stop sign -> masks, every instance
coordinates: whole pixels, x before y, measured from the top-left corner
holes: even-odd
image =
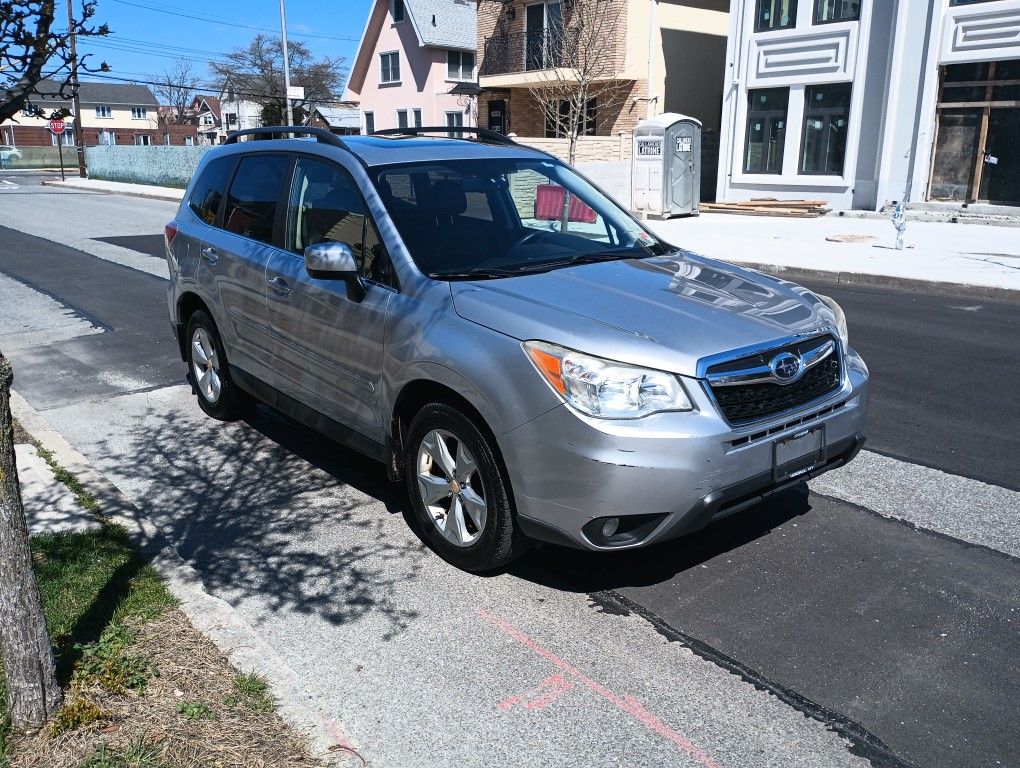
[[[60,135],[65,132],[66,126],[63,119],[58,118],[49,121],[49,130],[56,135]]]

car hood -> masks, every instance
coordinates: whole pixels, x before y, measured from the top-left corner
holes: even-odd
[[[798,335],[825,330],[837,334],[833,313],[807,289],[782,280],[683,251],[667,256],[589,264],[510,278],[451,283],[454,304],[459,316],[520,340],[542,340],[611,359],[696,377],[698,360],[709,356]]]

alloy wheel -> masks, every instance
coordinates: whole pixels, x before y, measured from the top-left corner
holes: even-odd
[[[426,434],[419,447],[416,464],[417,472],[417,485],[421,500],[433,523],[443,536],[454,545],[461,547],[469,546],[476,541],[484,529],[487,517],[487,503],[477,463],[465,444],[451,432],[435,429]]]
[[[212,404],[218,401],[222,388],[219,360],[211,337],[208,331],[203,327],[199,327],[194,330],[191,342],[192,370],[195,386],[206,401]]]

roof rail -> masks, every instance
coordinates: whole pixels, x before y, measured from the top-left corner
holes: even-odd
[[[485,143],[503,145],[516,145],[515,141],[507,136],[498,132],[483,128],[466,126],[438,126],[434,127],[410,127],[378,130],[370,134],[376,136],[414,136],[437,133],[448,134],[475,134],[479,140]]]
[[[236,144],[241,136],[250,135],[260,139],[271,139],[289,134],[313,136],[318,142],[340,147],[347,149],[345,144],[334,134],[327,130],[321,128],[302,126],[268,126],[232,131],[227,137],[224,144]]]

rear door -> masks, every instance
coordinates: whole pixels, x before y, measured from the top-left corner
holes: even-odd
[[[276,250],[276,224],[279,198],[290,163],[289,157],[282,153],[242,154],[234,171],[220,214],[220,227],[209,231],[201,248],[202,261],[214,277],[213,289],[222,312],[220,331],[226,345],[229,362],[272,385],[274,369],[266,294],[266,270],[269,259]]]
[[[278,361],[276,386],[286,394],[366,436],[379,440],[383,420],[378,406],[388,306],[396,288],[391,263],[352,175],[338,164],[318,157],[299,156],[295,163],[287,203],[284,250],[271,257],[268,269],[268,302],[274,352]],[[353,248],[367,293],[360,303],[349,298],[345,281],[314,279],[305,271],[303,248],[322,242],[345,242]]]

